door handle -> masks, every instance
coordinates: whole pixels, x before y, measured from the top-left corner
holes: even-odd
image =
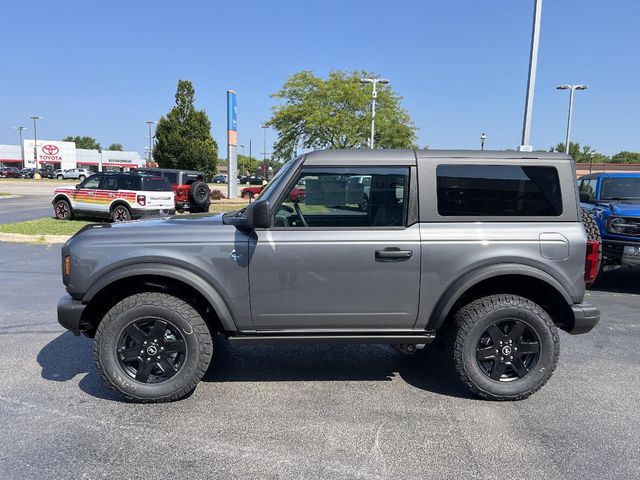
[[[391,247],[383,250],[375,250],[375,258],[385,260],[394,260],[407,259],[412,257],[412,250],[401,250],[395,247]]]

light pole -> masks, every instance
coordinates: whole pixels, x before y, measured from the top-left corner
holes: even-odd
[[[20,139],[21,155],[21,159],[23,168],[26,168],[25,157],[24,147],[23,138],[23,130],[26,130],[26,127],[22,126],[17,126],[19,127],[12,127],[17,130],[18,130]]]
[[[521,144],[518,149],[520,151],[534,151],[530,143],[530,137],[532,113],[536,76],[540,26],[541,20],[542,0],[535,0],[533,20],[530,56],[528,79],[525,106]]]
[[[38,164],[37,159],[37,132],[36,121],[40,119],[41,119],[45,118],[41,116],[34,116],[36,115],[29,117],[33,120],[34,132],[34,168],[37,168]]]
[[[148,158],[148,162],[151,163],[152,157],[152,150],[153,146],[152,145],[152,125],[156,124],[156,122],[154,121],[146,121],[146,122],[148,126],[148,137],[149,143]]]
[[[239,145],[242,149],[242,154],[243,158],[246,158],[245,151],[245,146],[243,145]],[[242,164],[241,166],[241,170],[244,171],[242,168]],[[243,174],[242,172],[239,174]]]
[[[566,134],[565,149],[565,153],[570,154],[570,134],[572,122],[572,112],[573,108],[574,94],[575,90],[585,90],[589,88],[587,85],[580,84],[578,85],[570,85],[564,84],[557,87],[555,87],[559,90],[570,90],[569,101],[569,106],[567,126]]]
[[[391,82],[387,79],[379,78],[362,78],[360,83],[364,84],[371,83],[372,85],[372,116],[371,125],[370,148],[373,149],[374,147],[375,123],[376,106],[377,92],[377,84],[387,84]]]
[[[487,137],[486,137],[485,133],[482,133],[480,137],[481,146],[481,150],[484,150],[484,145]]]
[[[262,170],[265,177],[267,176],[266,165],[266,161],[267,151],[266,147],[267,141],[267,126],[262,124],[261,129],[262,127],[264,132],[263,153],[263,166]]]

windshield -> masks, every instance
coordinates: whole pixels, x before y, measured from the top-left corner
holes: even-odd
[[[295,160],[290,160],[279,170],[273,178],[263,189],[257,199],[264,197],[267,192],[272,189],[275,185],[279,184],[286,175],[286,173],[291,167],[295,162]]]
[[[626,178],[610,178],[602,180],[602,187],[601,200],[640,200],[640,177],[630,177]]]

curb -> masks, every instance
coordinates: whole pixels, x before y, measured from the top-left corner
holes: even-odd
[[[72,236],[68,235],[32,235],[12,233],[0,233],[0,242],[25,243],[52,244],[58,244],[65,243]]]

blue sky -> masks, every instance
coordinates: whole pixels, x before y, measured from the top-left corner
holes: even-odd
[[[274,102],[270,97],[290,75],[305,68],[323,76],[331,69],[367,69],[390,79],[419,130],[419,144],[437,148],[478,148],[480,133],[487,133],[487,148],[515,148],[520,142],[534,0],[364,1],[150,1],[57,1],[3,2],[0,35],[0,144],[17,144],[17,132],[11,127],[22,124],[28,127],[27,136],[33,135],[29,115],[45,115],[38,125],[38,137],[57,140],[67,135],[94,135],[104,146],[116,140],[129,149],[142,152],[147,143],[146,119],[156,119],[171,108],[178,79],[190,79],[196,87],[196,105],[209,113],[221,157],[226,156],[226,89],[233,88],[239,93],[239,144],[253,141],[254,153],[263,151],[261,123],[268,118]],[[544,0],[541,39],[531,141],[536,148],[546,148],[564,140],[568,94],[554,90],[559,83],[588,83],[592,89],[576,94],[572,139],[610,155],[620,150],[640,150],[640,36],[636,31],[640,16],[639,0]],[[269,131],[268,143],[275,141],[275,132]]]

